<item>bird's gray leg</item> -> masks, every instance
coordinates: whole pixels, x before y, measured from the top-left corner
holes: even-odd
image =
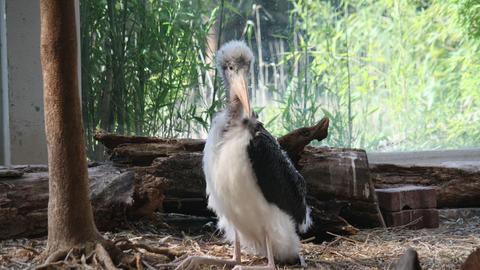
[[[241,253],[240,242],[238,234],[238,233],[235,229],[235,233],[234,250],[234,255],[233,260],[238,263],[236,264],[241,264]]]
[[[235,266],[232,270],[276,270],[272,248],[271,243],[267,235],[265,238],[267,253],[268,264],[263,266],[245,266],[239,265]]]
[[[271,243],[267,234],[265,238],[267,249],[267,255],[268,263],[267,267],[269,266],[275,269],[275,265],[273,253]]]
[[[239,239],[237,231],[235,231],[234,252],[233,259],[231,260],[218,258],[210,256],[189,256],[178,265],[174,270],[188,270],[199,269],[201,265],[211,265],[224,266],[228,266],[232,267],[241,263],[241,252]]]

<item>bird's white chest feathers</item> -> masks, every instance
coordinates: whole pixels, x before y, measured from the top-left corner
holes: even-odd
[[[255,208],[257,211],[266,210],[261,208],[267,208],[268,204],[264,198],[256,182],[247,151],[247,147],[251,138],[250,132],[245,128],[241,126],[230,127],[229,130],[220,136],[209,136],[204,154],[204,169],[207,175],[207,193],[209,196],[209,206],[213,208],[218,214],[226,216],[230,219],[235,219],[236,216],[250,215],[250,213],[242,213],[247,204],[251,204],[250,209]],[[218,129],[223,130],[224,124],[221,120],[212,124],[212,132]],[[216,118],[224,117],[222,114]]]
[[[251,139],[251,135],[248,129],[242,125],[230,128],[223,135],[222,133],[228,120],[226,112],[221,112],[214,120],[206,144],[204,152],[204,170],[206,178],[208,201],[209,207],[216,212],[219,219],[218,225],[225,233],[226,238],[233,241],[235,229],[239,232],[242,246],[253,249],[256,253],[265,254],[264,240],[267,233],[271,239],[274,256],[281,259],[287,259],[298,255],[299,241],[295,231],[295,226],[291,218],[276,206],[267,202],[257,183],[247,151],[247,147]]]

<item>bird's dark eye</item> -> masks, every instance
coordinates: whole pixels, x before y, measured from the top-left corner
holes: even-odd
[[[230,70],[233,70],[233,66],[228,66],[229,71]]]

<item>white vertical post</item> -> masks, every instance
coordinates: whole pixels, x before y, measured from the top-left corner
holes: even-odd
[[[78,82],[80,98],[80,101],[82,101],[82,86],[81,65],[81,45],[80,18],[80,0],[76,0],[74,1],[75,7],[76,25],[77,43],[78,44],[77,49],[77,70]],[[81,106],[81,110],[83,109]]]
[[[0,124],[0,165],[21,164],[47,164],[47,151],[44,124],[43,95],[43,84],[40,55],[40,6],[39,1],[25,0],[0,0],[0,41],[1,45],[0,52],[1,81]],[[79,0],[75,0],[75,7],[77,27],[78,52],[80,56],[80,18]],[[78,57],[78,77],[81,78],[80,57]],[[79,87],[79,96],[82,91]]]
[[[2,147],[0,148],[2,152],[1,155],[1,162],[7,166],[11,164],[10,141],[9,116],[9,101],[8,78],[8,72],[7,49],[6,25],[5,0],[0,0],[0,55],[1,95],[1,113],[2,117],[0,121],[1,121],[1,141]]]
[[[47,164],[47,154],[46,139],[44,127],[43,92],[43,82],[40,55],[40,1],[22,0],[5,0],[7,61],[8,65],[8,106],[10,145],[10,160],[12,164]]]

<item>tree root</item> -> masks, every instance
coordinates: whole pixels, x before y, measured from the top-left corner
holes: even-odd
[[[136,253],[135,256],[135,261],[136,267],[138,270],[142,270],[144,269],[143,266],[141,258],[141,255],[138,253]]]
[[[63,260],[70,251],[71,250],[59,250],[52,253],[46,258],[44,263],[47,264],[49,264]]]
[[[60,249],[52,251],[47,250],[38,257],[36,261],[39,262],[43,261],[43,264],[38,265],[35,269],[45,269],[69,267],[83,267],[86,265],[92,264],[109,270],[117,270],[114,261],[119,265],[123,265],[127,261],[124,255],[113,243],[100,237],[97,241],[88,242],[81,246],[77,246],[67,249]]]
[[[137,250],[138,249],[143,249],[149,252],[153,253],[167,256],[170,260],[173,260],[178,257],[184,254],[184,252],[178,251],[170,248],[149,246],[145,244],[137,243],[131,243],[127,239],[125,243],[120,243],[124,241],[121,241],[117,242],[117,247],[121,249],[122,250],[133,249]]]
[[[117,269],[114,264],[109,254],[102,244],[97,244],[95,250],[96,250],[96,254],[101,263],[103,263],[103,264],[107,270],[115,270]]]
[[[110,270],[116,270],[118,267],[126,269],[144,269],[144,265],[148,267],[151,262],[165,263],[160,256],[155,259],[154,254],[163,255],[165,259],[172,261],[181,256],[184,252],[165,247],[155,247],[140,243],[133,243],[126,239],[119,240],[115,243],[101,239],[97,242],[90,242],[81,247],[76,247],[69,249],[64,249],[55,251],[49,254],[44,253],[37,257],[37,261],[43,261],[43,264],[37,266],[35,269],[70,268],[100,268]],[[134,254],[124,252],[128,250],[132,250]]]

